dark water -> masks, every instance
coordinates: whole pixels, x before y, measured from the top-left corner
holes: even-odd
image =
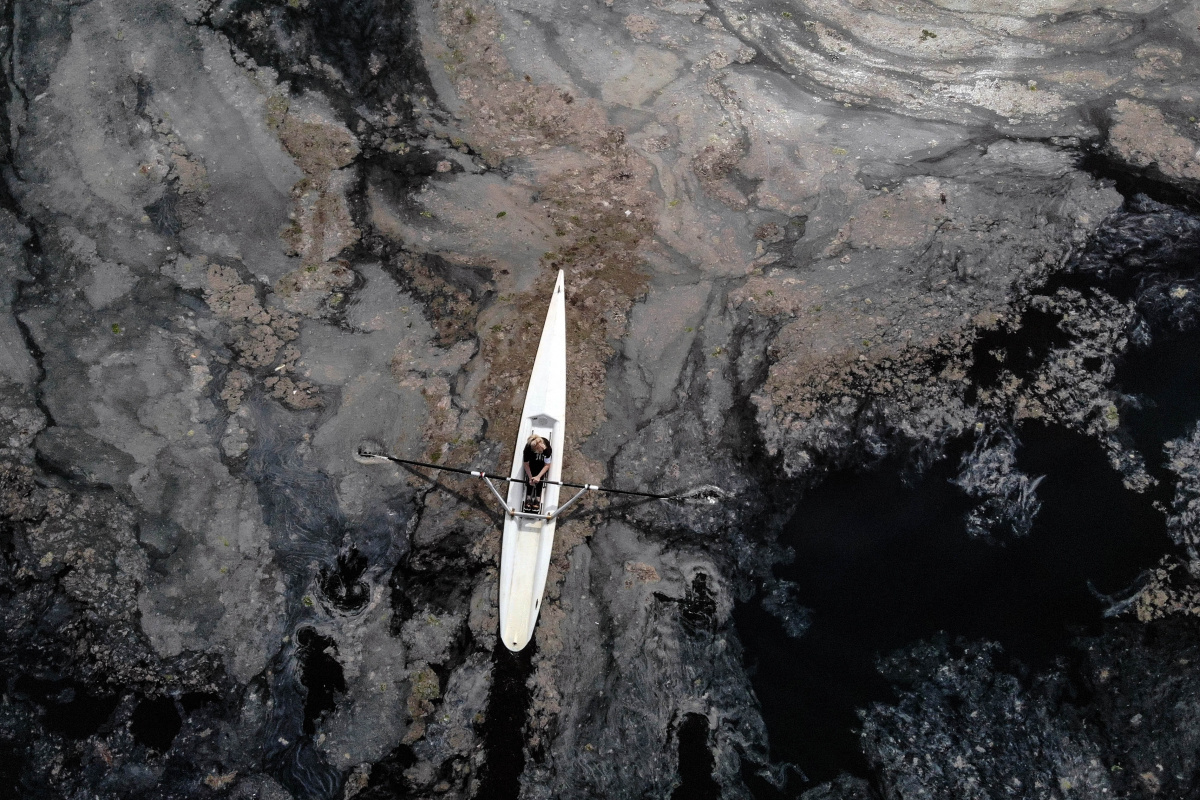
[[[1016,665],[1041,670],[1072,654],[1072,642],[1081,634],[1098,631],[1105,605],[1095,594],[1126,596],[1144,570],[1174,549],[1154,501],[1170,501],[1173,477],[1164,468],[1163,442],[1186,435],[1200,416],[1200,218],[1139,195],[1111,218],[1071,271],[1055,277],[1043,291],[1052,295],[1060,286],[1088,293],[1098,288],[1136,307],[1138,322],[1128,333],[1132,344],[1119,361],[1112,388],[1128,397],[1120,406],[1120,436],[1143,455],[1159,486],[1141,495],[1126,490],[1097,442],[1061,428],[1028,423],[1018,429],[1018,468],[1030,477],[1047,476],[1036,491],[1042,504],[1029,536],[990,543],[967,536],[964,517],[972,500],[951,483],[966,441],[911,486],[901,482],[901,464],[885,464],[874,471],[837,473],[811,491],[781,535],[781,545],[795,549],[795,562],[775,569],[776,577],[793,583],[794,605],[811,609],[811,627],[798,638],[789,637],[772,609],[777,591],[734,610],[770,738],[773,760],[798,764],[809,780],[789,783],[789,793],[846,771],[865,776],[868,768],[857,741],[858,710],[896,698],[876,667],[878,656],[939,634],[999,642]],[[984,334],[975,348],[974,386],[994,384],[1001,369],[992,351],[1004,352],[1004,369],[1027,376],[1069,338],[1053,314],[1029,310],[1019,331]],[[793,606],[792,619],[804,619],[804,610]]]
[[[332,638],[322,636],[310,628],[301,628],[297,637],[299,645],[297,657],[300,665],[300,681],[306,691],[304,703],[304,733],[314,735],[318,720],[325,714],[335,709],[338,697],[346,692],[346,684],[342,667],[336,656],[336,644]]]
[[[478,797],[496,800],[514,800],[520,795],[520,778],[525,766],[525,725],[530,697],[530,691],[527,681],[532,671],[532,660],[537,644],[533,644],[514,654],[497,641],[493,655],[493,680],[489,698],[483,735],[487,756],[482,772]]]
[[[339,610],[347,612],[357,612],[366,605],[370,596],[370,588],[368,583],[362,580],[362,576],[369,564],[368,558],[352,547],[337,556],[335,565],[323,567],[320,574],[320,584],[323,595]]]
[[[38,703],[44,710],[42,721],[46,729],[72,739],[84,739],[96,733],[108,722],[120,699],[118,695],[101,691],[71,680],[44,680],[21,674],[14,683],[13,690],[19,696],[26,696]]]
[[[1115,383],[1117,388],[1138,398],[1138,406],[1121,409],[1122,424],[1146,458],[1148,470],[1161,479],[1170,477],[1160,469],[1163,461],[1162,442],[1187,435],[1200,417],[1200,329],[1164,337],[1151,347],[1132,351],[1118,368]]]
[[[134,710],[130,722],[131,733],[138,742],[160,753],[168,751],[182,725],[182,719],[173,699],[167,695],[160,697],[143,699]]]
[[[1134,304],[1140,321],[1128,336],[1134,344],[1122,357],[1112,386],[1131,397],[1132,402],[1121,407],[1122,432],[1128,434],[1145,457],[1149,471],[1160,479],[1171,477],[1162,470],[1162,443],[1186,435],[1200,417],[1200,213],[1194,196],[1190,211],[1157,203],[1143,196],[1132,197],[1126,212],[1118,215],[1104,228],[1091,249],[1080,258],[1077,277],[1096,282],[1119,299]]]
[[[715,759],[709,746],[709,723],[707,717],[699,714],[691,713],[686,715],[678,731],[679,773],[680,783],[671,796],[671,800],[718,800],[720,796],[720,787],[712,775],[715,763]]]
[[[894,697],[875,667],[877,656],[938,633],[1000,642],[1008,655],[1033,668],[1043,667],[1067,652],[1073,637],[1097,629],[1104,606],[1089,589],[1089,581],[1100,593],[1119,594],[1171,547],[1161,515],[1151,507],[1149,499],[1124,490],[1097,443],[1063,429],[1029,425],[1020,429],[1019,467],[1029,475],[1048,475],[1037,491],[1043,505],[1029,536],[998,545],[968,537],[963,520],[971,501],[951,482],[958,458],[945,459],[914,486],[904,486],[897,464],[862,474],[836,474],[813,491],[787,526],[781,542],[795,549],[795,563],[776,569],[777,576],[797,583],[796,600],[813,611],[811,628],[800,639],[786,637],[781,624],[754,602],[735,611],[769,732],[773,759],[797,764],[812,781],[827,780],[843,770],[865,775],[867,766],[857,744],[857,709]]]

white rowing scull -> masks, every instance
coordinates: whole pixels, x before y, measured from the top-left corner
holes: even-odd
[[[564,289],[564,273],[560,270],[556,280],[526,393],[510,476],[502,541],[499,594],[500,634],[505,647],[515,652],[523,649],[533,635],[548,572],[557,520],[564,442],[566,405],[566,335]],[[543,487],[540,513],[521,512],[527,487],[523,482],[523,452],[527,441],[534,433],[549,442],[552,454],[549,462],[548,483]]]
[[[547,579],[557,518],[587,491],[592,490],[657,499],[670,499],[677,496],[626,490],[606,489],[597,485],[566,483],[561,480],[566,419],[566,338],[564,273],[560,270],[555,284],[526,393],[511,469],[507,477],[479,471],[454,468],[365,451],[359,446],[359,457],[385,459],[396,463],[472,475],[485,480],[505,511],[499,591],[500,634],[505,647],[515,652],[524,648],[533,636]],[[552,454],[538,513],[523,512],[526,487],[523,469],[523,451],[529,437],[535,433],[550,442]],[[560,489],[565,486],[580,490],[559,506]],[[501,494],[492,480],[508,481],[507,496]]]

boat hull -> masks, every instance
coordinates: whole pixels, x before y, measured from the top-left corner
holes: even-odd
[[[523,451],[530,434],[537,433],[550,441],[553,455],[546,478],[553,481],[561,481],[565,426],[566,388],[566,337],[564,287],[564,273],[560,271],[555,284],[527,391],[512,463],[502,543],[499,598],[500,636],[505,646],[514,652],[523,649],[533,636],[548,573],[556,521],[515,516],[522,509],[526,488],[523,482]],[[542,491],[542,515],[552,514],[559,506],[560,486],[547,484]]]

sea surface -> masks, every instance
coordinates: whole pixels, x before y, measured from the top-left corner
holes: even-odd
[[[1029,424],[1020,429],[1019,467],[1030,474],[1047,476],[1037,489],[1042,505],[1029,535],[998,542],[968,536],[964,516],[974,503],[952,481],[958,459],[948,457],[913,485],[905,485],[899,463],[888,463],[872,471],[835,473],[804,501],[780,539],[795,550],[795,562],[777,568],[777,577],[794,582],[796,602],[810,610],[810,627],[799,639],[787,636],[780,622],[756,603],[740,605],[735,614],[771,739],[773,759],[796,763],[811,782],[830,779],[842,770],[865,776],[867,766],[858,746],[856,709],[896,699],[875,666],[879,656],[933,636],[999,642],[1009,656],[1037,670],[1068,654],[1073,638],[1097,631],[1107,604],[1097,594],[1125,596],[1143,571],[1172,549],[1161,514],[1151,506],[1149,497],[1124,490],[1098,443],[1063,428]]]
[[[775,579],[790,582],[791,613],[805,621],[789,635],[766,590],[735,609],[735,620],[768,730],[773,761],[795,765],[788,792],[831,779],[843,771],[866,777],[868,765],[858,742],[859,710],[896,700],[893,689],[876,668],[881,656],[930,639],[999,642],[1010,669],[1042,671],[1066,664],[1079,637],[1098,633],[1112,600],[1131,596],[1150,567],[1177,549],[1168,536],[1161,507],[1169,504],[1175,488],[1164,465],[1163,442],[1187,435],[1200,418],[1200,332],[1192,310],[1166,307],[1160,300],[1173,286],[1195,291],[1197,264],[1189,237],[1140,241],[1104,239],[1087,257],[1107,268],[1065,276],[1050,286],[1098,287],[1138,306],[1142,323],[1137,340],[1120,359],[1112,386],[1123,395],[1120,435],[1141,453],[1157,485],[1143,494],[1127,490],[1097,440],[1060,426],[1027,421],[1016,427],[1018,469],[1030,477],[1045,476],[1036,490],[1041,507],[1027,536],[970,537],[965,518],[975,502],[952,482],[971,440],[953,442],[945,457],[914,481],[899,456],[871,468],[838,471],[810,490],[782,532],[779,545],[794,550],[794,560],[776,567]],[[1066,341],[1052,323],[1038,317],[1006,342],[1011,353],[1044,352]],[[1142,210],[1163,210],[1142,199]]]

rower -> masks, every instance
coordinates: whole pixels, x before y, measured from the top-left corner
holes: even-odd
[[[532,433],[528,439],[523,451],[523,467],[525,475],[526,492],[523,510],[527,513],[539,513],[541,505],[541,497],[543,486],[542,480],[549,470],[553,452],[549,441],[537,433]]]

